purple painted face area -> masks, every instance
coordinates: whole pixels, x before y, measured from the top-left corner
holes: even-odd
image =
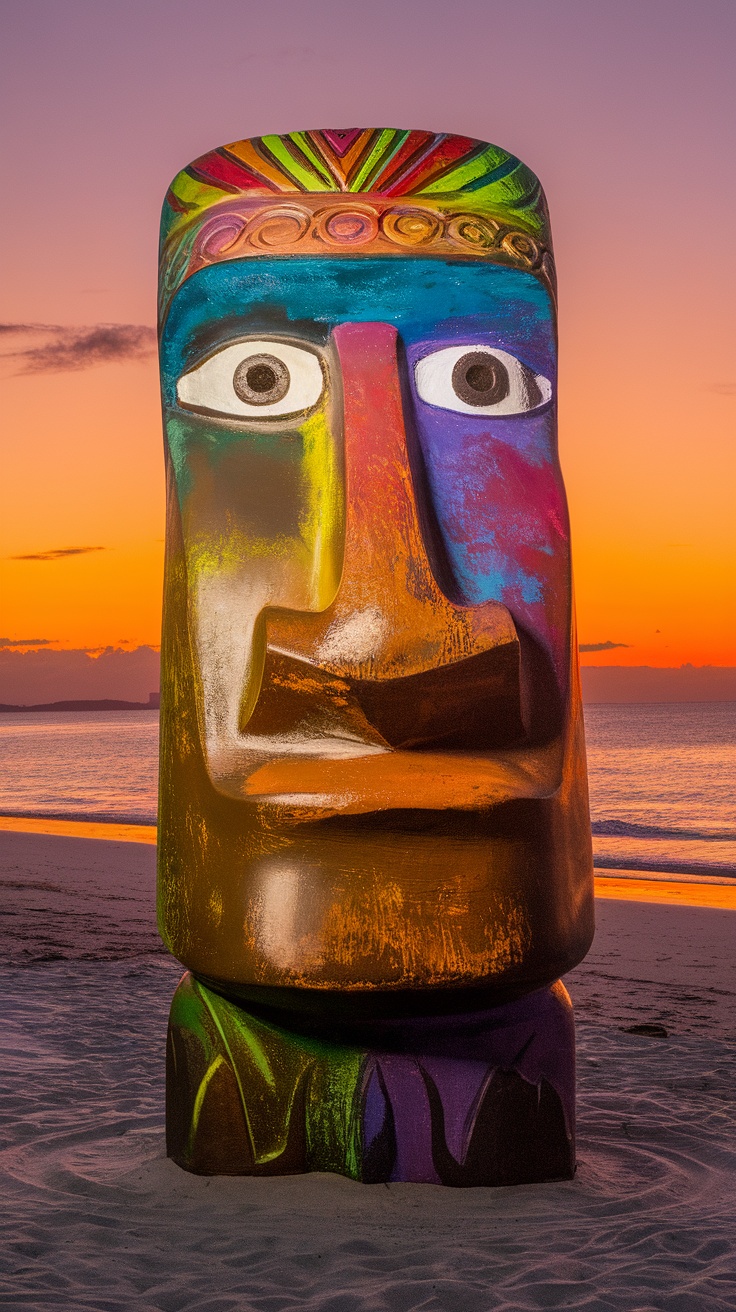
[[[565,491],[557,454],[556,343],[552,317],[513,301],[498,327],[487,315],[443,321],[430,336],[407,347],[409,376],[414,380],[417,363],[431,353],[452,347],[481,345],[514,354],[526,367],[549,382],[552,395],[527,413],[491,416],[462,413],[430,404],[415,394],[415,425],[430,497],[445,551],[461,598],[472,605],[492,599],[505,603],[519,626],[532,634],[545,648],[552,661],[561,691],[567,686],[571,611],[570,585],[569,522]]]
[[[439,409],[416,399],[416,427],[431,500],[455,580],[464,600],[475,605],[491,598],[504,602],[517,623],[541,640],[552,659],[561,685],[566,682],[570,617],[569,576],[569,526],[565,492],[556,452],[556,413],[552,402],[533,415],[488,419]]]
[[[526,413],[494,417],[460,413],[430,404],[416,396],[415,423],[430,496],[453,575],[463,600],[475,605],[491,598],[504,602],[518,624],[540,640],[553,661],[560,686],[565,686],[569,656],[570,601],[569,590],[569,525],[565,492],[557,455],[556,400],[552,398]],[[412,378],[419,360],[444,348],[478,344],[513,352],[524,365],[556,385],[555,343],[550,318],[519,308],[517,325],[495,328],[487,316],[442,323],[438,332],[408,348],[407,361]]]

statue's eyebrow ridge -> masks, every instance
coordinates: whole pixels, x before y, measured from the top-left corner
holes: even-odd
[[[290,320],[283,313],[275,313],[268,307],[254,309],[241,315],[228,315],[212,319],[200,324],[190,332],[186,352],[188,360],[194,359],[229,341],[256,334],[278,338],[302,338],[316,345],[325,345],[329,337],[330,325],[309,319]]]

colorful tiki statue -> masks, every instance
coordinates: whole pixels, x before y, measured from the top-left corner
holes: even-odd
[[[202,157],[177,176],[165,203],[161,255],[161,357],[169,482],[163,651],[159,917],[164,942],[188,969],[172,1003],[168,1052],[168,1151],[192,1171],[263,1174],[330,1169],[360,1179],[496,1184],[569,1176],[574,1168],[574,1038],[570,1001],[558,977],[582,959],[592,937],[592,869],[565,498],[556,449],[554,272],[545,199],[534,174],[505,150],[468,138],[412,130],[308,131],[239,141]]]

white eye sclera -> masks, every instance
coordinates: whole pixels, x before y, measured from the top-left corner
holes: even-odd
[[[249,418],[263,420],[294,415],[312,408],[322,396],[325,380],[320,360],[316,352],[281,341],[252,339],[227,345],[179,378],[177,385],[177,400],[182,407],[222,417]]]
[[[552,391],[550,380],[536,373],[508,352],[481,344],[469,344],[444,348],[422,357],[415,365],[415,383],[419,397],[430,405],[466,414],[504,416],[516,415],[534,410],[551,399]]]

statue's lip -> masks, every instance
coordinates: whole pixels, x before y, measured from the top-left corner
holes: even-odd
[[[338,674],[289,653],[268,649],[261,695],[244,730],[208,744],[209,776],[219,792],[303,819],[406,809],[478,811],[513,800],[547,798],[557,791],[562,780],[563,733],[529,739],[520,715],[519,646],[515,639],[458,661],[394,679],[357,678]]]
[[[271,759],[259,765],[244,777],[235,772],[217,779],[218,791],[290,814],[294,820],[409,808],[433,810],[481,810],[514,800],[547,798],[555,794],[561,784],[564,744],[562,735],[549,744],[489,752],[427,751],[388,751],[338,758],[298,755]]]

